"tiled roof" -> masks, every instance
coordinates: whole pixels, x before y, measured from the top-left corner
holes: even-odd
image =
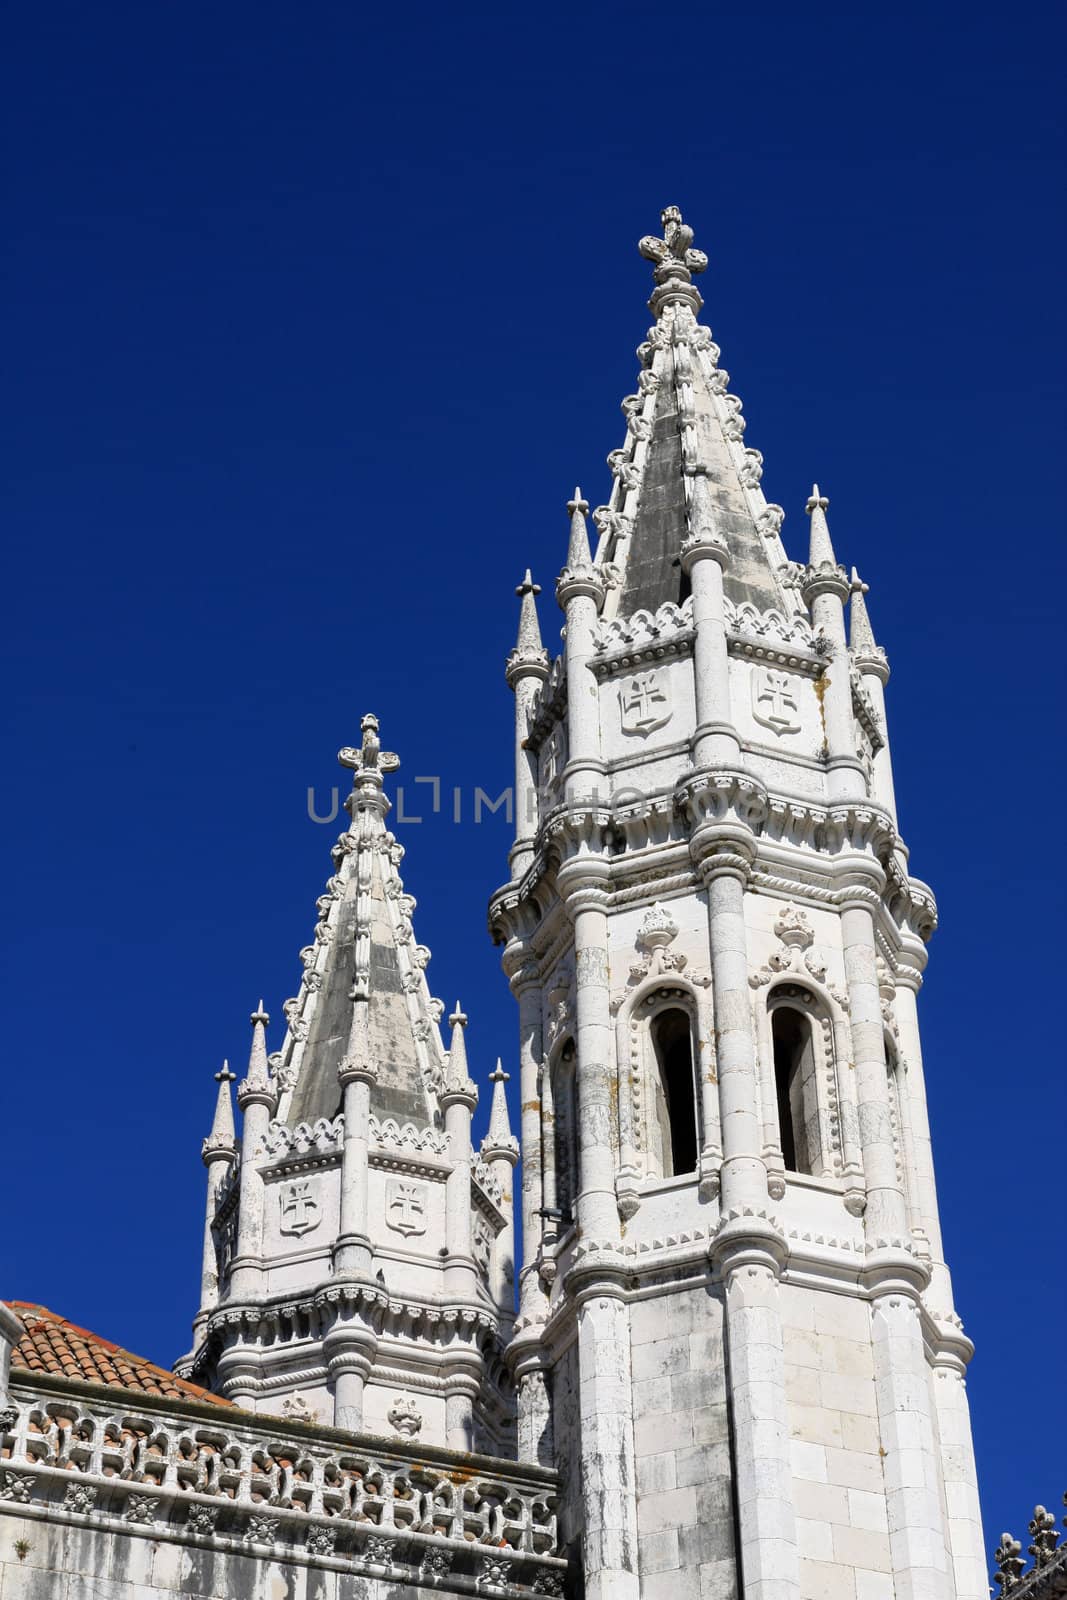
[[[12,1366],[36,1373],[44,1373],[176,1399],[194,1400],[228,1407],[230,1402],[85,1329],[73,1324],[42,1306],[10,1299],[8,1304],[24,1323],[26,1332],[12,1353]]]

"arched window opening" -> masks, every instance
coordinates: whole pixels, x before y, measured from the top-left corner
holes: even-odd
[[[579,1187],[579,1151],[577,1133],[576,1085],[575,1081],[576,1053],[573,1041],[567,1040],[554,1066],[552,1077],[554,1125],[553,1129],[556,1187],[556,1206],[562,1214],[561,1220],[567,1224],[571,1221]]]
[[[651,1036],[657,1069],[655,1087],[655,1116],[660,1135],[661,1169],[664,1177],[694,1172],[697,1167],[698,1148],[691,1020],[685,1011],[678,1009],[660,1011],[651,1021]]]
[[[813,1173],[819,1147],[815,1063],[810,1022],[802,1013],[785,1006],[773,1009],[771,1020],[779,1129],[783,1163],[786,1170],[809,1175]]]

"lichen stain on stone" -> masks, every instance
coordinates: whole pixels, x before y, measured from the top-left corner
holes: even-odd
[[[530,1111],[540,1113],[541,1109],[541,1103],[538,1098],[522,1104],[521,1109],[523,1113]]]
[[[820,721],[823,733],[822,748],[821,754],[825,757],[828,753],[828,745],[825,712],[825,696],[831,680],[824,670],[814,681],[813,686],[818,701]]]

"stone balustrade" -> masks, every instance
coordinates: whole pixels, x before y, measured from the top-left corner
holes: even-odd
[[[381,1576],[386,1569],[392,1582],[445,1581],[450,1591],[561,1595],[565,1563],[558,1557],[554,1475],[537,1467],[340,1431],[303,1422],[81,1384],[73,1395],[69,1383],[42,1379],[32,1388],[13,1384],[10,1404],[0,1415],[0,1512],[125,1524],[129,1532],[201,1543],[206,1540],[223,1549],[266,1547],[274,1560],[321,1564]]]

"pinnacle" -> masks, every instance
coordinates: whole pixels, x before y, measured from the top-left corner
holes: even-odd
[[[204,1160],[209,1161],[215,1155],[232,1150],[234,1146],[235,1131],[230,1086],[236,1076],[229,1070],[228,1061],[224,1061],[222,1068],[214,1077],[219,1086],[217,1093],[214,1114],[210,1132],[203,1146]]]
[[[253,1035],[246,1077],[246,1084],[261,1088],[270,1086],[270,1071],[267,1056],[265,1029],[270,1020],[261,1000],[257,1010],[253,1012],[250,1019],[253,1027]]]
[[[576,488],[574,498],[568,502],[567,509],[571,519],[571,528],[567,559],[567,567],[573,571],[592,566],[592,557],[587,528],[585,520],[589,510],[588,503],[582,498],[580,488]]]
[[[230,1070],[228,1059],[224,1059],[221,1070],[214,1075],[215,1081],[219,1083],[227,1083],[235,1081],[236,1075]]]
[[[540,655],[543,649],[536,603],[536,597],[541,591],[540,586],[534,583],[529,569],[527,569],[523,582],[516,590],[516,594],[521,597],[520,615],[517,639],[517,650],[526,655]]]
[[[489,1074],[489,1081],[493,1086],[488,1131],[482,1143],[482,1154],[490,1159],[495,1155],[509,1156],[513,1160],[517,1158],[518,1148],[511,1129],[504,1085],[509,1081],[509,1074],[503,1071],[502,1064],[498,1057],[495,1070]]]
[[[851,650],[858,656],[870,656],[879,653],[873,633],[865,598],[869,588],[860,578],[854,566],[851,573],[850,631],[849,642]]]
[[[818,484],[814,484],[812,491],[806,503],[806,510],[811,519],[809,564],[813,569],[825,566],[835,567],[837,564],[831,540],[826,514],[829,503],[828,498],[820,493]]]
[[[250,1015],[250,1021],[254,1027],[259,1022],[265,1025],[269,1025],[270,1020],[270,1016],[265,1012],[264,1003],[261,997],[256,1010]]]

